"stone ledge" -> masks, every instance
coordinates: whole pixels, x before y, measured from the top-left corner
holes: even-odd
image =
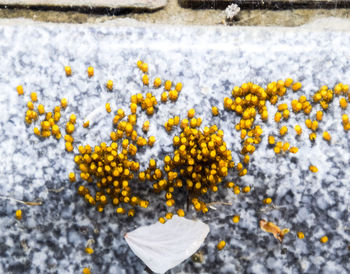
[[[205,9],[203,8],[225,9],[229,5],[233,3],[238,4],[241,8],[256,9],[264,8],[273,9],[280,9],[303,8],[311,8],[315,9],[320,8],[350,8],[350,0],[287,0],[179,0],[180,7],[188,8]]]
[[[154,10],[162,8],[167,4],[167,0],[102,0],[104,1],[98,0],[0,0],[0,6],[13,6],[20,7],[18,6],[33,7],[38,7],[42,6],[47,7],[62,7],[66,8],[69,7],[100,8],[123,9],[135,9],[150,10]]]

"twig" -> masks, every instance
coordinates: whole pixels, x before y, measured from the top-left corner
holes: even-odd
[[[272,203],[271,206],[270,206],[260,209],[260,212],[263,213],[269,212],[274,210],[278,210],[285,209],[285,207],[283,206],[276,206],[276,205]]]
[[[9,200],[11,200],[18,203],[24,204],[29,206],[33,206],[42,205],[42,201],[40,200],[37,202],[29,202],[18,200],[14,198],[6,196],[0,195],[0,199]]]
[[[216,206],[215,208],[214,205],[232,205],[232,203],[228,202],[210,202],[212,203],[208,203],[207,206],[214,210],[216,210]]]
[[[58,189],[46,189],[51,192],[59,193],[65,189],[65,187],[62,187]]]

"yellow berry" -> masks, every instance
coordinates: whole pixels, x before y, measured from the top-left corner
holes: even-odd
[[[291,147],[289,150],[290,152],[295,154],[296,153],[297,153],[299,149],[296,147]]]
[[[148,64],[146,63],[142,63],[141,68],[142,72],[147,73],[148,71]]]
[[[232,219],[234,223],[238,223],[240,220],[240,216],[239,215],[235,215]]]
[[[149,78],[147,74],[144,74],[142,77],[142,81],[144,85],[148,85],[149,83]]]
[[[82,272],[84,274],[91,274],[90,268],[84,268]]]
[[[283,111],[288,109],[288,105],[285,103],[278,105],[278,109],[279,111]]]
[[[348,124],[349,122],[349,118],[347,114],[343,114],[342,116],[342,120],[343,124]]]
[[[248,164],[250,160],[250,157],[247,153],[244,157],[243,162],[246,164]]]
[[[74,151],[73,150],[73,148],[72,143],[68,142],[65,143],[65,147],[67,151],[68,152]]]
[[[318,168],[316,166],[310,165],[309,168],[310,171],[314,173],[318,172]]]
[[[148,144],[149,146],[153,146],[154,142],[155,144],[156,138],[154,136],[150,136],[148,140]]]
[[[301,89],[302,85],[300,82],[297,82],[292,85],[292,89],[294,92],[300,89]]]
[[[161,85],[161,80],[158,76],[156,79],[155,77],[154,83],[154,87],[157,88]]]
[[[173,213],[169,212],[167,214],[166,212],[165,218],[169,220],[170,219],[172,219]]]
[[[165,90],[170,91],[172,84],[173,83],[169,80],[168,79],[165,83],[164,88]]]
[[[303,232],[299,231],[298,233],[297,231],[297,235],[299,239],[304,239],[304,237],[305,237]]]
[[[75,182],[76,180],[75,173],[74,172],[70,172],[69,174],[69,178],[70,182]]]
[[[313,133],[310,133],[309,137],[310,141],[315,141],[317,136],[315,132],[311,132]]]
[[[238,195],[239,193],[240,195],[240,190],[239,186],[234,186],[233,189],[234,194]]]
[[[283,136],[288,132],[288,130],[287,126],[282,126],[280,130],[280,135]]]
[[[65,66],[65,72],[67,76],[71,76],[72,72],[71,67],[69,66]]]
[[[42,121],[41,124],[42,129],[45,130],[49,130],[50,128],[50,123],[47,121]]]
[[[94,251],[92,248],[88,247],[86,247],[85,250],[86,253],[91,255],[92,253],[93,255]]]
[[[316,120],[321,121],[323,117],[323,112],[321,111],[317,111],[316,116]]]
[[[66,108],[68,104],[68,100],[66,98],[62,98],[61,101],[61,106],[62,108]]]
[[[263,110],[261,114],[261,118],[264,122],[265,121],[268,119],[268,111],[264,110],[264,112]]]
[[[244,187],[243,188],[243,193],[246,193],[250,192],[251,189],[250,186],[246,186]]]
[[[264,204],[271,204],[272,202],[272,200],[269,196],[267,199],[266,197],[263,201]]]
[[[318,122],[317,121],[313,121],[311,126],[311,130],[316,131],[318,128]]]
[[[194,117],[195,113],[195,109],[190,109],[188,112],[188,118],[190,119]]]
[[[175,89],[178,93],[179,92],[182,90],[182,83],[180,82],[176,84]]]
[[[270,135],[269,137],[268,135],[268,143],[271,145],[275,144],[275,140],[274,136]]]
[[[169,99],[172,101],[176,101],[178,98],[178,92],[175,90],[171,90],[169,93]]]
[[[217,249],[220,250],[221,250],[225,247],[226,243],[225,241],[220,241],[217,245]]]
[[[111,111],[111,108],[110,103],[106,103],[105,108],[108,113],[112,112]]]
[[[177,211],[177,215],[180,217],[184,217],[185,215],[185,213],[183,209],[178,209]]]
[[[153,115],[154,113],[154,108],[152,107],[148,107],[146,110],[147,115]]]
[[[20,85],[16,87],[16,88],[18,95],[23,95],[24,93],[23,86]]]
[[[161,96],[161,100],[162,102],[166,102],[168,98],[168,96],[167,92],[162,92]]]
[[[37,94],[34,92],[33,91],[30,95],[32,101],[35,102],[37,101]]]
[[[301,135],[302,131],[302,129],[300,125],[296,125],[294,128],[296,132],[297,135]]]
[[[321,236],[320,242],[323,243],[327,243],[328,241],[328,237],[327,236],[323,236],[322,238]]]
[[[55,135],[59,133],[60,133],[59,126],[56,124],[54,124],[51,129],[52,130],[52,134]]]
[[[293,79],[289,78],[287,78],[284,83],[284,84],[286,87],[290,87],[292,85],[293,81]]]
[[[73,133],[75,129],[74,124],[73,124],[69,122],[66,124],[66,133],[69,134]]]
[[[60,120],[61,116],[60,112],[55,112],[54,115],[54,121],[57,122]]]
[[[305,124],[310,130],[312,126],[312,121],[310,119],[306,119],[308,120],[305,120]]]
[[[274,119],[276,123],[280,122],[281,118],[282,118],[282,114],[280,112],[276,112]]]
[[[167,221],[162,217],[160,217],[158,221],[163,224]]]
[[[33,102],[29,101],[27,104],[28,109],[30,110],[34,110],[34,106]]]
[[[121,207],[118,207],[116,211],[118,214],[124,214],[125,213],[125,209]]]
[[[112,80],[108,80],[106,85],[107,89],[111,91],[113,88],[113,81]]]
[[[38,136],[40,135],[40,131],[39,128],[35,127],[34,128],[34,134]]]
[[[340,106],[342,109],[346,109],[347,107],[347,102],[345,98],[340,98],[339,101]]]
[[[214,116],[218,116],[219,114],[218,108],[215,106],[213,106],[212,109],[212,115]]]
[[[325,131],[324,133],[323,131],[323,139],[327,141],[330,141],[331,139],[331,134],[330,136],[329,132]]]
[[[38,108],[39,115],[45,114],[45,109],[43,105],[41,104],[39,104],[37,108]]]
[[[18,209],[20,210],[16,210],[15,216],[17,220],[21,220],[22,218],[22,210]]]
[[[148,132],[150,124],[150,123],[148,120],[144,122],[142,128],[142,129],[144,132]]]
[[[286,110],[284,110],[282,114],[284,119],[288,119],[289,117],[290,112],[289,111],[287,108]]]
[[[89,126],[89,121],[84,121],[83,123],[83,127],[86,128],[90,127]]]
[[[76,122],[76,115],[75,114],[71,114],[70,117],[69,121],[73,124],[77,123]]]
[[[287,142],[283,144],[282,149],[284,152],[288,151],[288,150],[290,146],[291,145]]]
[[[128,215],[129,217],[133,217],[135,214],[135,210],[133,209],[129,209],[128,211]],[[125,203],[125,200],[124,201]]]
[[[87,70],[88,76],[88,77],[92,77],[94,74],[94,68],[90,66],[90,68],[89,66]]]

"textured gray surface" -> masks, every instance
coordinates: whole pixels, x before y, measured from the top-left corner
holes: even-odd
[[[40,102],[51,110],[63,96],[69,99],[69,107],[62,114],[61,126],[73,112],[77,114],[79,123],[94,109],[110,101],[113,112],[120,107],[127,109],[131,93],[149,90],[141,85],[141,75],[135,64],[139,58],[150,64],[150,79],[157,76],[185,84],[177,103],[160,104],[157,113],[152,117],[149,135],[157,135],[157,144],[137,157],[144,167],[150,157],[156,157],[172,150],[171,140],[162,126],[168,117],[179,114],[183,119],[189,108],[194,107],[205,125],[216,123],[225,133],[225,139],[236,163],[239,159],[240,139],[233,126],[240,118],[231,113],[223,112],[222,102],[234,86],[250,80],[265,87],[268,82],[291,77],[303,83],[303,89],[296,94],[290,91],[282,101],[289,101],[305,93],[308,97],[323,84],[331,86],[340,81],[348,83],[350,75],[348,49],[350,34],[342,32],[314,32],[298,29],[148,27],[144,28],[58,25],[57,24],[0,26],[0,52],[3,60],[0,69],[0,115],[0,190],[3,195],[30,202],[39,197],[43,202],[42,206],[30,207],[4,200],[0,203],[0,271],[7,273],[77,273],[87,266],[91,266],[93,273],[141,273],[144,266],[128,247],[123,239],[124,234],[140,225],[153,223],[166,212],[163,197],[140,191],[140,197],[150,197],[150,209],[138,211],[134,219],[117,216],[109,206],[102,215],[88,207],[76,193],[77,184],[68,183],[67,174],[74,169],[73,155],[64,152],[64,142],[51,139],[40,141],[32,134],[33,126],[27,127],[24,122],[25,106],[31,91],[36,91]],[[207,199],[213,201],[231,201],[233,206],[219,206],[205,215],[197,214],[191,209],[187,217],[197,217],[210,225],[211,231],[201,249],[204,254],[204,262],[200,264],[188,261],[175,268],[172,272],[229,273],[236,272],[267,273],[272,271],[290,273],[346,273],[350,271],[348,244],[349,245],[349,134],[342,130],[339,104],[335,101],[320,125],[321,130],[328,130],[333,137],[330,146],[319,137],[313,147],[308,140],[303,115],[292,115],[287,124],[291,132],[294,125],[300,122],[305,132],[301,139],[295,139],[293,132],[284,138],[300,148],[299,154],[276,157],[266,143],[266,134],[277,133],[278,129],[272,118],[276,108],[268,105],[270,118],[262,127],[264,131],[263,141],[253,156],[247,176],[238,179],[235,172],[231,177],[239,185],[250,185],[253,192],[236,196],[230,191],[224,189]],[[78,127],[74,135],[76,145],[109,141],[113,115],[104,112],[89,130]],[[291,229],[282,246],[272,236],[258,229],[259,218],[264,218]],[[260,201],[269,195],[280,209],[260,213],[264,207]],[[90,239],[94,239],[94,255],[85,254],[84,249]],[[115,80],[115,91],[107,92],[104,85],[109,78]],[[211,105],[218,105],[222,116],[213,118],[210,112]],[[18,207],[23,209],[23,221],[16,221],[13,214]],[[89,80],[85,69],[90,65],[95,66],[95,76]],[[19,84],[24,84],[25,96],[20,98],[14,89]],[[74,76],[67,78],[64,73],[63,66],[70,64]],[[223,238],[227,243],[226,248],[218,253],[215,246]],[[312,174],[307,170],[310,162],[320,168],[318,173]],[[234,225],[230,219],[235,213],[241,216],[241,223]],[[321,246],[318,238],[327,234],[330,242]],[[304,240],[297,239],[296,234],[301,229],[306,235]],[[146,118],[143,112],[137,122],[142,123]],[[159,99],[161,91],[150,89]],[[63,188],[58,194],[51,190]]]
[[[254,9],[259,8],[281,9],[300,8],[315,8],[313,9],[322,8],[350,8],[350,3],[346,0],[230,0],[183,0],[179,0],[180,5],[187,8],[218,8],[222,9],[226,8],[229,4],[235,3],[244,8]]]
[[[100,8],[104,8],[123,9],[127,8],[132,9],[136,9],[153,10],[161,8],[165,6],[168,0],[106,0],[102,1],[96,0],[76,0],[72,1],[66,0],[0,0],[0,5],[11,6],[22,6],[26,7],[31,6],[54,7],[79,7]]]

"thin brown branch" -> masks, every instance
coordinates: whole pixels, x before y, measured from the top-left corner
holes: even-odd
[[[35,206],[42,205],[42,201],[40,200],[36,202],[37,201],[30,202],[32,201],[24,201],[16,199],[12,197],[0,195],[0,199],[13,201],[19,203],[24,204],[30,206]]]

